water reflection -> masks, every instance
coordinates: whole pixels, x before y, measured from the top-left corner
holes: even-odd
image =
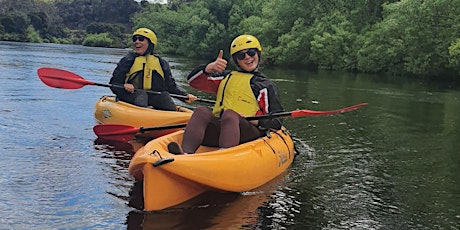
[[[293,174],[288,170],[270,182],[252,191],[240,193],[207,192],[187,202],[165,210],[150,212],[143,212],[142,181],[134,181],[127,174],[129,162],[136,150],[144,145],[145,141],[120,142],[97,139],[94,142],[94,147],[106,168],[110,169],[107,176],[115,180],[111,182],[116,191],[108,191],[109,194],[125,202],[125,204],[133,209],[128,212],[126,222],[128,229],[281,229],[295,224],[296,213],[300,213],[300,202],[297,198],[295,189],[291,187],[294,182],[308,173],[311,161],[304,162],[302,174]],[[314,152],[306,143],[294,137],[297,149],[301,155],[307,159],[313,158]]]
[[[233,193],[207,192],[191,200],[177,206],[165,210],[152,212],[132,211],[128,214],[127,221],[129,229],[255,229],[261,227],[265,229],[270,226],[278,226],[291,225],[292,223],[286,223],[281,216],[287,216],[287,210],[289,210],[285,197],[280,197],[282,190],[286,189],[281,182],[286,179],[287,174],[284,174],[267,184],[253,191],[241,193]],[[130,193],[131,199],[130,205],[140,205],[142,197],[142,183],[136,182]]]
[[[140,147],[144,145],[144,142],[133,141],[127,142],[111,141],[100,139],[96,139],[94,142],[94,148],[96,151],[100,160],[109,170],[103,172],[106,176],[106,177],[111,179],[110,184],[112,183],[111,190],[105,192],[118,199],[123,200],[125,204],[129,204],[131,199],[128,195],[132,189],[132,185],[134,182],[133,178],[129,177],[128,170],[129,163],[133,155]]]

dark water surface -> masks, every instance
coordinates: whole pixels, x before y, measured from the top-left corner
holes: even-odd
[[[298,70],[271,69],[263,71],[278,84],[286,110],[304,109],[319,110],[332,110],[364,102],[370,105],[356,111],[334,116],[316,116],[285,120],[285,126],[291,130],[300,153],[290,169],[277,179],[258,189],[240,194],[208,193],[181,206],[158,212],[146,213],[139,210],[142,193],[140,186],[129,176],[127,170],[130,158],[139,145],[124,143],[110,143],[97,140],[92,130],[95,123],[93,112],[95,103],[100,96],[110,94],[110,90],[104,87],[88,86],[75,90],[54,89],[44,85],[37,76],[36,70],[41,67],[61,68],[78,74],[88,80],[100,83],[107,83],[113,69],[127,50],[95,48],[67,45],[0,42],[0,78],[2,86],[0,93],[0,139],[1,143],[0,180],[0,229],[460,229],[460,92],[458,88],[423,84],[399,78],[330,73],[314,73]],[[181,58],[168,58],[173,69],[173,73],[181,86],[202,97],[212,99],[210,95],[192,90],[187,85],[184,78],[198,62]]]

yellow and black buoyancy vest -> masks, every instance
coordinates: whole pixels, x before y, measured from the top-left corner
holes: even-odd
[[[260,110],[256,99],[250,85],[250,81],[253,76],[253,74],[237,72],[238,71],[233,71],[223,79],[219,86],[217,93],[217,98],[216,103],[213,110],[213,114],[217,117],[220,117],[221,112],[226,109],[231,109],[238,113],[242,114],[246,116],[251,116],[255,115],[258,110]]]
[[[164,79],[164,73],[162,68],[158,57],[148,54],[150,55],[136,57],[132,66],[130,70],[126,75],[125,82],[131,81],[130,83],[134,85],[135,88],[145,89],[146,90],[150,90],[152,86],[153,71],[155,71]],[[138,72],[143,70],[143,79],[134,79],[137,75]]]

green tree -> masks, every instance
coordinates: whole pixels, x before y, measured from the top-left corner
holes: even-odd
[[[137,14],[133,18],[134,28],[147,27],[155,31],[158,38],[158,44],[157,51],[184,55],[190,57],[204,57],[209,54],[212,49],[216,53],[218,49],[222,49],[223,39],[225,32],[225,26],[217,21],[216,17],[204,6],[205,2],[194,2],[181,4],[180,7],[175,7],[176,11],[171,10],[166,6],[151,5],[142,12]]]
[[[440,0],[425,1],[413,0],[406,0],[400,2],[384,5],[384,17],[383,21],[377,24],[371,32],[360,51],[360,70],[369,71],[373,66],[387,69],[394,68],[402,74],[409,74],[425,76],[432,76],[448,74],[453,71],[450,69],[448,48],[458,37],[458,33],[460,25],[460,1]],[[369,51],[378,53],[381,60],[371,59],[375,61],[363,60],[368,55],[372,55]]]
[[[99,34],[90,34],[83,40],[82,45],[86,46],[101,47],[111,47],[113,43],[113,39],[111,37],[109,33],[101,33]]]
[[[329,24],[322,28],[323,32],[314,35],[312,41],[310,42],[311,46],[310,60],[318,65],[319,68],[333,70],[350,70],[352,71],[356,69],[356,61],[355,52],[356,48],[357,34],[355,33],[353,25],[345,18],[341,14],[337,13],[329,16],[327,21],[336,21],[335,23]],[[319,20],[318,27],[323,27]]]
[[[29,25],[29,19],[26,14],[22,13],[14,13],[10,14],[7,14],[0,18],[0,23],[4,28],[5,33],[9,33],[15,35],[13,40],[21,41],[25,41],[26,39],[26,35],[27,29]]]
[[[28,15],[28,16],[32,25],[35,30],[42,31],[47,31],[48,27],[48,19],[47,15],[43,12],[33,12]]]
[[[139,4],[132,0],[120,0],[116,1],[106,0],[72,0],[70,1],[60,1],[56,3],[57,8],[58,8],[64,23],[66,26],[72,29],[85,29],[91,22],[101,22],[115,24],[121,24],[125,26],[125,30],[128,31],[131,26],[130,17],[141,9],[140,4]]]
[[[453,42],[449,48],[449,59],[450,67],[457,71],[460,76],[460,37]]]
[[[402,31],[396,20],[388,20],[384,23],[378,23],[368,32],[363,37],[365,38],[361,46],[357,52],[357,67],[359,71],[371,73],[388,73],[396,75],[402,73],[404,68],[404,64],[403,60],[405,49],[405,45],[402,36]]]
[[[262,42],[264,63],[268,64],[336,70],[345,70],[378,73],[384,72],[397,75],[436,76],[459,77],[459,62],[460,0],[433,0],[429,1],[413,0],[351,0],[347,1],[313,0],[308,1],[296,0],[204,0],[200,1],[184,0],[168,0],[167,4],[152,4],[146,1],[137,2],[130,0],[111,1],[107,0],[0,0],[0,38],[4,40],[54,42],[117,47],[126,47],[130,42],[127,38],[134,29],[147,26],[156,32],[158,39],[157,52],[176,54],[213,60],[218,50],[223,48],[225,57],[229,58],[228,48],[232,38],[244,33],[255,35]]]
[[[10,13],[12,14],[21,12],[26,14],[30,12],[36,11],[36,9],[38,5],[36,1],[32,0],[0,0],[0,15],[4,15]]]
[[[35,27],[29,26],[27,29],[27,41],[30,42],[39,43],[43,42],[42,38],[41,38],[39,33],[33,28]]]

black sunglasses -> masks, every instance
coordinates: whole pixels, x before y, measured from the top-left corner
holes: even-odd
[[[238,60],[243,60],[245,59],[245,55],[247,54],[251,57],[255,56],[255,55],[257,52],[257,50],[253,48],[250,48],[252,49],[248,49],[246,52],[240,51],[235,54],[235,55]]]
[[[141,41],[141,42],[145,40],[145,37],[143,36],[133,36],[132,38],[132,42],[136,42],[137,40]]]

